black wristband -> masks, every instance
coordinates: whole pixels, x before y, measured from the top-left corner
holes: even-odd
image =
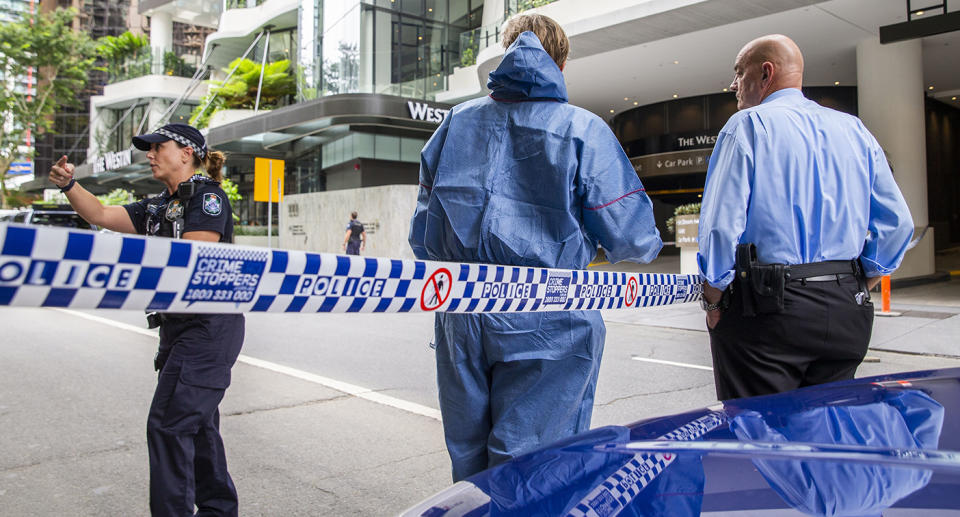
[[[66,186],[60,188],[61,193],[65,193],[67,192],[75,185],[76,181],[73,177]]]

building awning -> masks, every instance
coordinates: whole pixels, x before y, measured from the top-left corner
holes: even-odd
[[[345,94],[324,97],[269,111],[231,123],[209,129],[206,135],[208,146],[228,153],[281,159],[292,158],[343,136],[351,131],[415,135],[429,138],[452,107],[451,105],[387,95],[371,94]],[[162,184],[153,178],[145,152],[133,149],[114,153],[110,153],[92,162],[77,166],[73,175],[83,186],[95,194],[105,193],[116,188],[124,188],[140,195],[158,192],[163,188]],[[23,190],[31,193],[54,187],[42,171],[42,176],[23,185]]]
[[[452,105],[388,95],[370,94],[345,94],[325,97],[281,108],[225,125],[210,129],[207,135],[208,144],[215,149],[244,154],[266,153],[259,155],[267,157],[291,157],[343,136],[347,132],[365,128],[371,132],[389,132],[415,134],[428,137],[434,132]]]

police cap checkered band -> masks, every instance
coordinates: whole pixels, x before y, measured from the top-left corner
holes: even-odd
[[[203,135],[195,128],[189,125],[183,124],[168,124],[149,134],[137,136],[133,138],[133,145],[138,149],[144,151],[149,151],[151,143],[161,143],[169,140],[173,140],[184,146],[188,146],[192,148],[197,156],[202,159],[207,155],[207,149]]]

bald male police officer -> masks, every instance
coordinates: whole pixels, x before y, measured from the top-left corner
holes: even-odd
[[[736,92],[739,112],[733,115],[721,131],[710,160],[700,216],[698,266],[706,279],[704,301],[710,336],[718,398],[726,399],[775,393],[814,384],[852,378],[869,345],[874,315],[867,289],[899,266],[913,232],[912,218],[879,145],[858,118],[826,108],[806,99],[801,92],[803,59],[797,44],[785,36],[771,35],[749,42],[737,56],[732,90]]]

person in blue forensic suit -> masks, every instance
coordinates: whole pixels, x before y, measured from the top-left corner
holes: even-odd
[[[150,314],[151,324],[159,324],[160,345],[154,364],[160,375],[148,417],[147,440],[150,463],[150,509],[153,516],[182,516],[195,515],[214,516],[235,516],[239,513],[237,493],[227,467],[223,444],[219,430],[219,405],[230,383],[231,369],[240,352],[244,337],[244,316],[240,314],[171,314]],[[232,242],[233,230],[232,210],[226,195],[219,185],[224,154],[208,149],[201,133],[193,127],[182,124],[167,124],[153,133],[132,138],[134,146],[146,152],[154,177],[168,186],[160,195],[123,206],[105,206],[72,178],[74,167],[63,156],[50,172],[50,180],[60,187],[78,214],[90,223],[118,232],[212,242]],[[209,177],[194,173],[200,169],[206,170]]]
[[[899,266],[913,233],[912,219],[879,144],[856,117],[825,108],[805,98],[802,92],[803,56],[794,42],[781,34],[751,40],[737,55],[731,89],[736,92],[739,109],[722,128],[710,159],[700,217],[698,263],[706,281],[704,295],[718,398],[725,399],[769,394],[809,385],[852,378],[868,348],[874,313],[868,290]]]
[[[649,262],[663,246],[653,220],[652,205],[627,157],[603,119],[568,103],[562,72],[570,44],[557,22],[540,15],[521,15],[509,21],[503,40],[508,48],[499,67],[489,75],[490,96],[460,104],[449,113],[422,151],[418,205],[411,222],[409,241],[416,257],[422,259],[579,269],[586,268],[602,243],[609,261]],[[437,314],[435,334],[440,406],[455,481],[530,449],[588,429],[605,333],[599,311],[574,311],[498,315]]]

